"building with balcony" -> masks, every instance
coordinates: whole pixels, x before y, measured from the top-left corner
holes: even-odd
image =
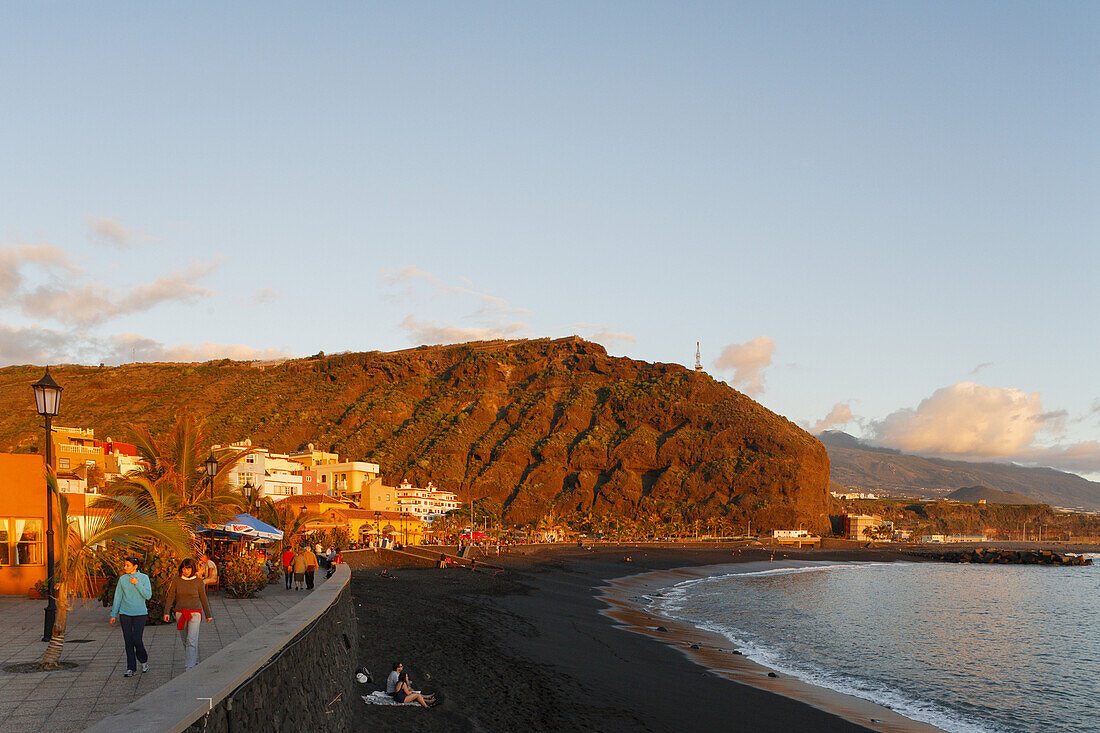
[[[430,521],[460,507],[459,498],[456,493],[439,489],[430,481],[425,488],[414,487],[407,481],[403,481],[393,490],[399,510],[413,515],[423,520]]]
[[[853,514],[846,514],[844,517],[843,529],[844,537],[854,540],[867,540],[871,537],[867,531],[869,528],[872,532],[884,525],[881,517],[873,515]]]
[[[138,456],[136,446],[108,438],[104,441],[96,440],[93,428],[54,427],[52,437],[54,462],[59,481],[60,490],[67,493],[97,493],[107,482],[125,474],[140,470],[144,464]]]
[[[297,461],[316,474],[315,491],[352,501],[364,508],[386,511],[398,511],[398,506],[393,488],[382,486],[379,464],[362,461],[341,460],[339,454],[316,450],[313,444],[309,444],[306,450],[289,454],[291,459]]]
[[[257,496],[275,499],[292,496],[298,496],[304,493],[304,474],[309,471],[300,463],[294,460],[287,454],[274,453],[265,448],[254,447],[250,439],[227,446],[213,445],[213,451],[230,451],[240,457],[227,474],[229,484],[241,489],[250,484]]]

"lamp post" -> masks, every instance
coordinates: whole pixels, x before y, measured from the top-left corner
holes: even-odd
[[[48,474],[53,471],[52,460],[52,418],[59,414],[60,397],[63,388],[54,381],[50,374],[47,366],[44,376],[37,382],[32,385],[38,414],[45,418],[46,441],[45,460]],[[54,588],[55,559],[54,555],[53,498],[47,482],[47,532],[47,606],[45,610],[44,627],[42,641],[46,642],[50,640],[56,615],[56,602]]]
[[[212,451],[205,462],[205,469],[209,492],[209,496],[212,500],[213,496],[214,479],[218,471],[219,463]]]
[[[380,511],[376,510],[374,513],[375,527],[377,541],[381,539],[381,535],[380,522],[382,516]]]

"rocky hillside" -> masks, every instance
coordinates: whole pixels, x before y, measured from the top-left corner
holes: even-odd
[[[573,339],[493,342],[291,360],[265,369],[229,360],[199,364],[134,364],[114,368],[67,366],[51,370],[65,389],[59,424],[95,427],[97,435],[125,439],[128,423],[146,424],[155,431],[165,430],[182,406],[205,419],[211,442],[244,440],[280,451],[296,450],[308,443],[381,464],[386,482],[434,480],[435,484],[496,503],[511,520],[523,521],[552,510],[559,513],[577,510],[700,518],[717,514],[735,521],[750,517],[755,527],[786,526],[828,527],[829,457],[819,440],[723,383],[680,366],[609,357],[599,344]],[[0,369],[0,449],[35,451],[42,434],[28,385],[42,374],[41,366]]]
[[[960,502],[977,503],[984,500],[988,503],[1016,505],[1040,504],[1040,502],[1022,493],[1011,491],[1004,491],[983,486],[970,486],[961,488],[948,494],[946,498]]]
[[[1003,463],[982,463],[924,457],[869,445],[843,432],[827,431],[818,436],[827,448],[830,456],[833,483],[848,489],[868,491],[889,496],[905,496],[917,498],[944,498],[951,492],[963,487],[978,485],[1022,494],[1050,505],[1096,511],[1100,510],[1100,484],[1075,475],[1048,468],[1026,467]]]

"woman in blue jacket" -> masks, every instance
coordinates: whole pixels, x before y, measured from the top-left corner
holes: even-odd
[[[145,602],[151,598],[151,584],[148,576],[140,571],[138,557],[129,557],[124,562],[123,567],[124,573],[118,580],[114,595],[114,601],[109,623],[113,626],[118,621],[123,631],[127,663],[126,677],[134,676],[137,662],[140,662],[143,673],[148,671],[148,655],[143,643],[143,633],[147,618],[148,612]]]

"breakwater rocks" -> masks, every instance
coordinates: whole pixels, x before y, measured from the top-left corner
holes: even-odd
[[[1075,566],[1093,565],[1092,559],[1084,556],[1072,554],[1062,554],[1049,550],[1015,550],[980,548],[969,550],[960,550],[937,552],[926,552],[912,553],[922,557],[946,562],[963,563],[1016,564]]]

